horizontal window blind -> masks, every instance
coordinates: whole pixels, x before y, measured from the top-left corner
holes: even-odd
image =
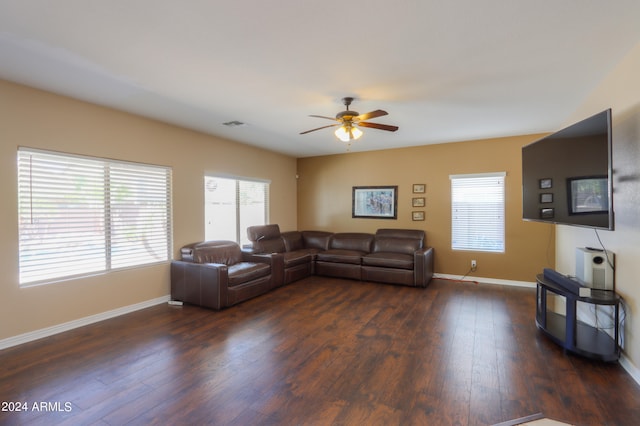
[[[50,281],[120,268],[166,261],[171,258],[171,168],[70,155],[20,148],[18,154],[19,258],[21,285]]]
[[[451,183],[452,207],[452,250],[467,250],[493,252],[504,252],[505,242],[505,220],[504,213],[505,193],[504,188],[505,172],[468,175],[450,175]]]

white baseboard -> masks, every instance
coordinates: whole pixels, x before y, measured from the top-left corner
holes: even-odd
[[[619,360],[620,365],[623,367],[634,380],[636,383],[640,385],[640,371],[623,353]]]
[[[463,277],[459,275],[455,275],[435,273],[433,278],[441,278],[445,279],[471,283],[478,283],[493,284],[509,286],[523,287],[532,288],[536,288],[536,283],[534,282],[521,281],[490,278],[479,277],[473,276],[467,276],[462,279]]]
[[[109,311],[75,320],[61,324],[30,332],[0,340],[0,350],[25,343],[33,341],[77,328],[94,323],[126,314],[139,310],[164,303],[168,302],[171,297],[167,295],[158,298],[119,308]]]

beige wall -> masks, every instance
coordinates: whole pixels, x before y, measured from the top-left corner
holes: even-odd
[[[602,82],[593,92],[566,124],[570,124],[608,108],[612,108],[613,122],[613,158],[614,178],[613,203],[615,214],[615,231],[598,231],[601,239],[606,248],[615,253],[615,283],[616,291],[623,296],[626,304],[624,362],[630,362],[626,366],[640,382],[640,122],[640,42],[627,56]],[[594,231],[586,229],[566,226],[557,226],[557,269],[563,273],[575,274],[575,248],[589,246],[599,248],[600,244]]]
[[[520,148],[539,136],[529,136],[300,159],[295,159],[17,85],[0,80],[0,195],[3,201],[0,205],[0,295],[3,305],[0,315],[0,340],[9,337],[168,295],[168,265],[132,269],[49,285],[20,289],[18,285],[17,235],[16,150],[18,145],[172,166],[174,182],[174,252],[182,245],[202,238],[204,231],[202,177],[207,172],[271,179],[271,212],[271,222],[280,224],[282,230],[307,229],[372,232],[381,227],[416,228],[426,229],[429,243],[436,249],[436,273],[461,275],[467,272],[470,258],[478,259],[477,276],[511,280],[531,281],[545,267],[555,267],[561,272],[573,273],[575,247],[599,245],[592,230],[563,226],[556,227],[521,221]],[[640,286],[636,284],[640,273],[640,180],[639,175],[640,151],[640,43],[600,85],[566,124],[570,124],[609,107],[613,108],[614,132],[614,206],[616,213],[616,231],[599,233],[605,246],[616,253],[616,288],[626,301],[625,355],[637,375],[640,364]],[[450,251],[449,174],[507,171],[507,241],[505,254],[484,254]],[[363,185],[399,185],[399,218],[395,221],[351,218],[351,187]],[[411,187],[413,183],[426,183],[426,221],[411,222]],[[299,175],[296,200],[296,170]],[[358,142],[366,143],[366,136]]]
[[[442,274],[463,275],[468,272],[471,258],[478,260],[478,269],[472,276],[498,279],[535,282],[535,276],[545,267],[553,267],[555,259],[555,234],[553,225],[522,221],[521,182],[521,148],[543,135],[526,136],[423,146],[419,147],[298,159],[298,228],[303,229],[370,232],[382,227],[424,229],[427,233],[428,244],[435,248],[435,271]],[[506,252],[502,254],[451,251],[450,197],[450,174],[495,172],[506,171]],[[351,218],[352,186],[398,185],[398,220],[356,219]],[[422,210],[411,208],[412,188],[413,183],[426,183],[426,220],[422,222],[411,220],[411,210]],[[366,135],[356,143],[367,144]]]
[[[18,282],[18,245],[16,155],[18,145],[95,156],[170,166],[173,170],[174,253],[184,244],[204,239],[203,174],[220,173],[271,180],[271,199],[279,201],[271,203],[270,219],[286,228],[296,229],[296,162],[294,158],[227,141],[124,113],[40,91],[0,80],[0,196],[1,202],[0,239],[0,298],[3,307],[0,311],[0,340],[169,295],[169,264],[143,267],[34,287],[20,288]]]

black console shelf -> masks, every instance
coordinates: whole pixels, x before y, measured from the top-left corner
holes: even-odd
[[[592,290],[590,297],[582,297],[564,286],[545,278],[544,274],[538,274],[537,281],[536,326],[556,343],[571,352],[594,359],[610,362],[616,361],[620,358],[619,333],[619,318],[621,298],[612,291]],[[609,334],[606,330],[579,320],[577,307],[578,301],[593,310],[602,307],[609,307],[612,318],[610,320],[613,335]],[[555,296],[565,302],[560,310],[548,304],[548,296]]]

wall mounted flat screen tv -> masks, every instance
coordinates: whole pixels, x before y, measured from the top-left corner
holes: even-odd
[[[523,210],[523,220],[614,230],[612,167],[611,109],[608,109],[530,144],[522,148]]]

